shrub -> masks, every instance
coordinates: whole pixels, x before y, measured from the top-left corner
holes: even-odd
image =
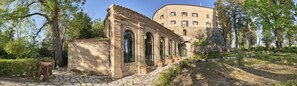
[[[268,61],[269,59],[269,55],[266,53],[262,53],[256,52],[255,55],[255,57],[261,60],[263,60]]]
[[[185,60],[181,60],[179,63],[182,68],[185,68],[187,65],[189,61],[189,59],[183,59]]]
[[[196,60],[199,59],[206,59],[208,57],[205,55],[193,55],[193,57],[192,58]]]
[[[189,61],[189,59],[185,59],[181,61],[180,60],[179,64],[174,64],[173,67],[171,67],[167,69],[160,73],[159,77],[154,81],[154,85],[157,86],[166,86],[170,84],[170,80],[171,82],[176,76],[182,72],[183,68],[185,68],[187,65]]]
[[[208,54],[208,58],[222,58],[223,56],[220,51],[210,51]]]
[[[237,62],[239,66],[243,66],[244,64],[243,57],[244,59],[244,52],[242,51],[238,51],[236,56],[237,58]]]
[[[17,77],[34,77],[35,73],[37,73],[39,64],[39,60],[35,59],[14,59],[16,60],[12,59],[0,59],[0,76],[4,76]]]
[[[254,49],[256,52],[261,51],[265,51],[269,50],[265,47],[262,46],[258,47],[254,48]]]
[[[295,80],[289,80],[283,83],[283,82],[276,83],[275,86],[297,86],[297,81]]]

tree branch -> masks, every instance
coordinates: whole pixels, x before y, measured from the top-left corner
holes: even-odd
[[[44,27],[48,25],[50,22],[47,22],[42,25],[44,26],[41,26],[37,32],[33,37],[33,42],[35,45],[35,39]]]
[[[31,2],[31,3],[26,6],[29,7],[35,3],[37,2],[35,1]]]
[[[48,15],[36,12],[37,13],[34,13],[22,16],[14,16],[10,18],[5,19],[8,20],[10,20],[16,18],[24,18],[33,16],[38,15],[46,18],[48,22],[49,20],[50,22],[50,17],[49,19]]]

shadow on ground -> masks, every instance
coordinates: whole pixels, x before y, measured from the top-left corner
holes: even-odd
[[[256,86],[270,86],[277,82],[282,81],[297,79],[297,69],[293,67],[265,62],[259,62],[253,63],[249,63],[249,65],[243,66],[239,66],[232,64],[223,63],[217,62],[191,62],[190,65],[183,70],[182,74],[179,75],[173,80],[172,85],[185,86],[237,86],[241,85]],[[250,61],[254,61],[252,60],[247,60]]]

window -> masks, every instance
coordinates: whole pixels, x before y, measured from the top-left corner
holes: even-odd
[[[163,19],[164,17],[164,15],[162,15],[161,14],[160,19]]]
[[[176,21],[175,20],[171,20],[170,23],[171,25],[175,25],[176,23]]]
[[[170,16],[176,16],[176,12],[170,12]]]
[[[183,20],[181,23],[181,26],[184,27],[188,27],[188,21],[187,20]]]
[[[198,17],[198,13],[192,13],[192,17]]]
[[[211,26],[211,23],[210,22],[206,22],[206,26]]]
[[[154,45],[153,36],[150,32],[149,32],[148,31],[145,37],[145,63],[149,66],[153,66],[154,61],[153,58],[153,48],[154,50],[153,45]]]
[[[198,25],[198,21],[193,21],[193,25]]]
[[[209,15],[207,13],[206,17],[209,18]]]
[[[187,16],[187,12],[182,12],[181,16]]]
[[[183,35],[186,36],[187,35],[187,31],[185,30],[183,30]]]
[[[130,31],[125,31],[124,36],[124,63],[128,63],[133,62],[135,61],[134,56],[134,37],[132,32]]]

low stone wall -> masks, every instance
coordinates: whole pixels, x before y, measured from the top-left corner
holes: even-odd
[[[66,70],[73,71],[82,72],[97,75],[109,75],[110,71],[109,64],[110,64],[109,57],[109,40],[99,40],[97,37],[96,39],[92,39],[76,40],[68,43],[68,69]]]

